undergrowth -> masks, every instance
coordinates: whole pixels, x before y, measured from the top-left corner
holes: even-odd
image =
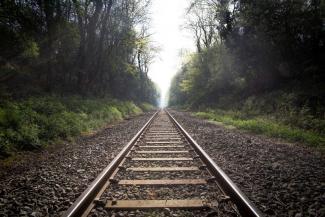
[[[206,119],[223,123],[225,125],[230,125],[240,129],[246,130],[255,133],[259,134],[263,134],[274,137],[279,138],[285,139],[294,142],[301,142],[306,144],[312,146],[325,150],[325,139],[324,128],[320,128],[316,127],[313,130],[309,129],[305,129],[294,124],[289,122],[286,120],[282,122],[278,119],[274,117],[270,116],[252,115],[248,115],[241,111],[228,111],[217,109],[208,109],[203,112],[198,112],[194,114],[199,117]],[[324,123],[320,120],[316,121],[318,125],[322,125]]]
[[[124,118],[142,113],[144,111],[152,109],[152,106],[148,104],[140,104],[141,108],[134,104],[133,102],[108,99],[83,99],[79,97],[68,97],[64,98],[54,97],[35,97],[20,101],[13,101],[1,102],[0,107],[0,157],[5,157],[17,151],[38,149],[59,140],[71,138],[79,135],[84,132],[90,132],[109,123],[122,120]]]
[[[140,105],[139,103],[139,107],[144,111],[148,111],[156,109],[154,108],[156,107],[148,103],[141,103]]]

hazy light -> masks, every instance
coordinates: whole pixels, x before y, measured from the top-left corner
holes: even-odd
[[[161,97],[160,106],[166,106],[167,100],[166,95],[169,88],[172,77],[174,76],[181,66],[181,58],[180,54],[181,50],[194,51],[194,42],[190,33],[182,28],[185,22],[185,11],[188,6],[189,2],[188,0],[153,0],[152,3],[151,15],[152,19],[151,25],[153,34],[151,39],[159,46],[161,50],[156,58],[150,67],[149,74],[150,78],[157,84],[161,91]]]

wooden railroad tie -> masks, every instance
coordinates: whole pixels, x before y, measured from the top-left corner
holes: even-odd
[[[135,151],[135,153],[144,154],[171,154],[176,153],[174,154],[181,153],[189,153],[189,151]]]
[[[113,209],[147,209],[166,208],[173,208],[194,209],[203,208],[207,207],[206,203],[202,200],[196,200],[193,199],[189,200],[119,200],[113,201],[111,200],[107,201],[106,208]]]
[[[153,145],[155,146],[149,145],[145,146],[137,146],[140,148],[183,148],[186,146],[184,145],[159,145],[161,146],[157,145]]]
[[[181,158],[133,158],[130,160],[135,161],[191,161],[194,159],[192,158],[188,158],[185,157]]]
[[[149,144],[180,144],[184,142],[178,140],[176,141],[155,141],[157,142],[151,141],[147,141],[144,143]]]
[[[120,185],[196,185],[207,184],[207,180],[203,179],[186,179],[168,180],[170,179],[164,180],[149,180],[145,179],[147,180],[121,180],[117,183]]]
[[[200,169],[197,167],[130,167],[132,168],[128,168],[125,170],[132,171],[196,171]]]

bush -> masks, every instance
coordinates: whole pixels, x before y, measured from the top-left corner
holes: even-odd
[[[149,111],[156,109],[156,107],[148,103],[142,103],[138,106],[143,110],[141,111],[146,111],[144,112]]]
[[[117,106],[121,112],[123,117],[127,118],[128,117],[133,115],[137,115],[143,112],[142,111],[142,110],[133,103],[129,101],[121,102],[116,102],[115,100],[115,102]]]
[[[10,152],[14,152],[18,150],[32,150],[61,139],[77,136],[84,132],[90,131],[103,126],[108,123],[122,120],[125,117],[139,114],[143,111],[133,103],[107,99],[83,99],[79,97],[69,97],[65,98],[51,97],[34,98],[36,97],[21,101],[4,103],[0,105],[0,156],[7,156]]]
[[[6,136],[5,132],[0,132],[0,156],[2,156],[7,157],[9,152],[10,144]]]
[[[122,113],[114,106],[107,106],[104,115],[105,113],[104,119],[109,122],[122,120],[123,118]]]

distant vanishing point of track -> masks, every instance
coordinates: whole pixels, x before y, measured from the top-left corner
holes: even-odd
[[[262,216],[259,211],[235,185],[229,178],[165,109],[155,113],[137,134],[131,140],[115,158],[98,176],[65,213],[63,217],[82,216],[90,216],[95,213],[99,217],[122,210],[185,210],[183,216],[187,216],[186,212],[193,213],[197,216],[211,214],[208,216]]]

